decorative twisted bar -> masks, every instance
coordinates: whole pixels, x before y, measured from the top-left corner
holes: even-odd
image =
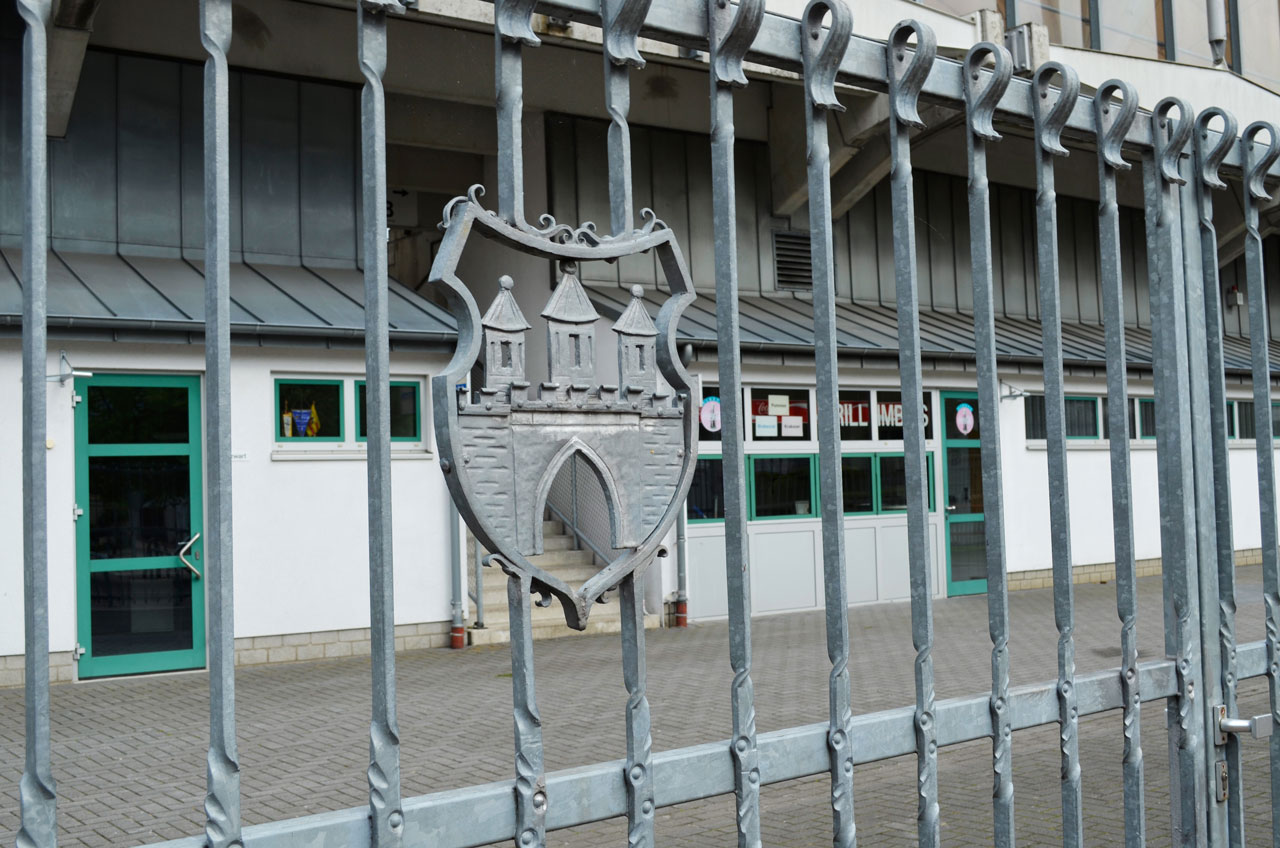
[[[748,85],[741,63],[763,20],[765,0],[742,0],[730,25],[728,0],[708,0],[708,29],[711,48],[712,154],[718,336],[722,341],[718,358],[722,432],[743,433],[740,327],[737,308],[738,296],[735,141],[733,88]],[[730,691],[733,726],[731,753],[733,758],[738,848],[760,847],[760,777],[751,664],[751,601],[744,454],[740,438],[722,440],[726,559],[726,580],[730,636],[730,660],[734,675]]]
[[[1217,237],[1213,221],[1212,190],[1227,188],[1218,173],[1223,159],[1234,145],[1239,125],[1233,115],[1217,107],[1212,107],[1199,114],[1194,134],[1196,170],[1195,191],[1198,220],[1207,358],[1207,383],[1209,398],[1216,527],[1218,592],[1216,599],[1204,599],[1201,606],[1207,610],[1215,600],[1218,608],[1217,635],[1223,703],[1229,715],[1237,715],[1236,694],[1237,675],[1235,573],[1225,388],[1221,290],[1219,281]],[[1230,733],[1226,738],[1228,844],[1233,848],[1244,848],[1243,797],[1240,739]],[[1209,125],[1216,118],[1222,121],[1223,132],[1211,143]]]
[[[899,370],[901,374],[913,646],[916,651],[914,667],[916,701],[915,728],[917,754],[917,828],[920,845],[932,848],[940,842],[937,764],[937,739],[933,661],[932,561],[929,553],[928,484],[925,454],[925,440],[913,178],[908,127],[924,127],[918,112],[918,97],[936,54],[936,39],[931,29],[918,21],[906,20],[893,27],[886,46],[886,70],[889,82],[890,181],[893,213],[895,218],[894,253],[899,349]],[[908,42],[913,34],[917,40],[913,49]]]
[[[646,695],[646,659],[644,633],[643,593],[637,590],[636,573],[631,573],[620,584],[619,603],[622,615],[622,644],[624,681],[628,694],[625,719],[627,752],[625,770],[627,792],[628,848],[653,848],[655,843],[654,824],[655,803],[652,758],[650,706]]]
[[[1117,172],[1131,168],[1121,155],[1121,145],[1138,112],[1138,94],[1132,85],[1121,80],[1109,80],[1098,89],[1093,101],[1098,142],[1100,278],[1107,353],[1108,414],[1117,610],[1121,623],[1121,658],[1120,681],[1123,703],[1123,781],[1126,847],[1139,848],[1146,843],[1145,800],[1141,738],[1141,699],[1138,670],[1136,561],[1134,550],[1129,440],[1129,410],[1119,209],[1116,186]]]
[[[390,387],[386,217],[385,99],[382,81],[387,61],[387,13],[404,11],[395,0],[362,0],[358,8],[358,55],[365,82],[362,93],[362,178],[364,221],[365,345],[366,351],[368,442],[367,455],[372,699],[368,777],[370,810],[372,848],[390,848],[401,844],[404,824],[401,797],[399,733],[396,711],[394,609],[394,589],[390,439]]]
[[[47,318],[48,192],[46,96],[47,84],[47,30],[51,9],[51,0],[17,0],[18,13],[26,25],[23,50],[22,140],[24,199],[23,239],[22,398],[23,425],[22,442],[25,728],[25,766],[19,785],[21,824],[17,839],[17,848],[54,848],[57,834],[57,791],[52,772],[49,688],[48,555],[47,477],[46,472],[47,404],[46,400]]]
[[[240,773],[235,731],[233,565],[231,439],[229,110],[227,55],[232,39],[232,0],[201,0],[201,42],[208,56],[204,72],[204,131],[206,386],[207,480],[206,582],[209,606],[210,744],[207,757],[206,836],[209,848],[241,846]]]
[[[1078,97],[1079,83],[1075,70],[1052,61],[1037,69],[1031,89],[1031,106],[1035,116],[1035,158],[1037,174],[1036,217],[1040,315],[1042,328],[1049,477],[1058,484],[1049,491],[1055,623],[1058,630],[1058,689],[1064,846],[1083,846],[1082,794],[1077,729],[1077,703],[1075,689],[1074,605],[1071,568],[1062,341],[1057,232],[1057,212],[1053,157],[1067,155],[1059,136]],[[1060,77],[1060,90],[1050,104],[1050,81],[1056,76]]]
[[[610,120],[607,137],[608,149],[611,230],[614,236],[624,235],[634,229],[634,208],[631,163],[631,143],[628,119],[630,108],[630,68],[642,69],[646,63],[638,51],[638,34],[653,0],[600,0],[604,33],[604,72],[606,88],[605,104]]]
[[[1269,199],[1264,183],[1266,173],[1280,157],[1280,133],[1274,123],[1258,121],[1248,125],[1241,138],[1241,157],[1246,166],[1244,199],[1246,280],[1253,373],[1254,415],[1260,510],[1268,690],[1273,721],[1280,723],[1280,550],[1277,535],[1277,508],[1271,408],[1269,334],[1270,325],[1266,289],[1266,279],[1258,202]],[[1273,734],[1270,743],[1272,810],[1280,810],[1280,734]],[[1272,816],[1273,842],[1280,845],[1280,816]],[[1254,148],[1262,131],[1268,134],[1268,144],[1259,152]]]
[[[834,846],[848,848],[856,844],[853,789],[853,748],[843,504],[839,427],[837,343],[828,128],[828,111],[843,109],[834,92],[835,74],[849,44],[853,15],[843,0],[811,0],[802,17],[801,39],[806,92],[805,105],[814,314],[817,399],[816,429],[819,443],[819,475],[827,651],[830,662],[828,751],[830,762]],[[829,12],[831,28],[822,39],[822,21]]]
[[[1009,613],[1007,589],[999,415],[1000,385],[996,359],[990,192],[987,176],[987,142],[1001,139],[993,126],[994,108],[1007,89],[1012,75],[1012,60],[1006,48],[986,41],[971,48],[965,60],[964,86],[968,121],[967,145],[969,160],[968,194],[973,301],[979,400],[979,421],[985,525],[988,622],[992,648],[991,660],[992,680],[990,707],[992,735],[993,801],[993,837],[997,848],[1012,848],[1015,841],[1012,760],[1012,716],[1009,707]],[[983,70],[988,60],[995,62],[990,74]]]

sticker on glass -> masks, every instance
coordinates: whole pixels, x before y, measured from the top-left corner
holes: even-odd
[[[699,415],[702,427],[709,432],[720,432],[722,427],[721,420],[721,402],[718,396],[707,396],[703,401]]]
[[[790,414],[790,400],[787,394],[769,394],[767,412],[768,416],[785,416]]]
[[[781,434],[783,438],[790,437],[798,438],[803,437],[803,428],[804,418],[801,416],[796,416],[786,415],[781,418]]]
[[[778,418],[775,416],[755,416],[755,436],[758,438],[776,438],[778,435]]]
[[[955,418],[955,426],[959,433],[963,436],[970,434],[973,430],[975,425],[974,411],[972,406],[967,403],[961,403],[956,407]]]

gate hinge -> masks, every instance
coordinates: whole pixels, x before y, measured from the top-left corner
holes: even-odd
[[[84,514],[84,510],[78,506],[78,503],[73,503],[73,521],[78,521],[79,518]]]
[[[1261,739],[1271,737],[1274,727],[1274,722],[1271,714],[1258,715],[1251,718],[1230,718],[1227,714],[1227,709],[1225,705],[1220,705],[1216,707],[1217,717],[1217,725],[1216,741],[1218,745],[1225,745],[1227,740],[1227,734],[1249,735],[1256,739]]]

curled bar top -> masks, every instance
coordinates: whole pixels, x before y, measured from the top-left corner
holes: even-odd
[[[651,0],[649,12],[638,36],[697,50],[709,50],[705,3],[686,0]],[[798,73],[802,72],[802,58],[799,48],[802,22],[771,12],[765,12],[757,35],[745,60]],[[853,35],[836,73],[837,82],[880,91],[888,91],[884,41]],[[922,99],[960,109],[964,108],[963,62],[946,58],[936,58],[919,95]],[[1015,77],[995,107],[997,117],[1030,125],[1034,118],[1029,106],[1031,80]],[[539,0],[536,9],[541,13],[600,27],[600,0]],[[1078,95],[1062,126],[1065,134],[1095,138],[1093,95]],[[1154,145],[1150,120],[1135,120],[1123,139],[1123,146],[1136,151],[1151,150]],[[1221,173],[1241,177],[1246,166],[1238,144],[1221,161]],[[1274,161],[1268,167],[1268,175],[1280,180],[1280,170]]]

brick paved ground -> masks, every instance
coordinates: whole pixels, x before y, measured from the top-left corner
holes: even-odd
[[[55,686],[52,694],[55,762],[63,847],[135,845],[201,832],[207,681],[202,673]],[[243,669],[238,673],[240,746],[246,823],[364,804],[368,701],[368,660],[344,659]],[[399,655],[399,700],[405,795],[506,778],[512,770],[509,663],[505,647],[463,651],[423,650]],[[538,643],[537,674],[549,770],[624,756],[623,691],[616,635]],[[729,736],[727,630],[723,623],[648,633],[655,751]],[[820,613],[761,618],[754,622],[757,707],[761,732],[826,719],[827,661]],[[858,607],[850,613],[855,709],[859,712],[911,704],[913,699],[908,605]],[[1022,845],[1060,845],[1058,762],[1055,726],[1016,733],[1014,749],[1017,825]],[[989,743],[981,742],[943,749],[940,773],[943,838],[948,846],[991,845]],[[990,683],[985,600],[980,596],[936,603],[938,695],[945,698],[984,690]],[[859,767],[854,783],[861,846],[914,843],[914,758]],[[1081,721],[1086,845],[1121,844],[1118,714]],[[766,787],[763,792],[765,844],[775,846],[830,845],[825,776]],[[1050,592],[1032,589],[1011,595],[1013,682],[1028,683],[1056,676],[1056,641]],[[1078,667],[1081,672],[1115,666],[1118,657],[1114,586],[1077,586]],[[660,845],[734,846],[732,798],[717,798],[658,811]],[[22,692],[0,689],[0,844],[12,845],[18,823],[16,792],[22,764]],[[1149,845],[1168,845],[1167,748],[1163,710],[1151,706],[1144,713]],[[1253,843],[1267,842],[1270,825],[1265,744],[1247,745],[1247,822]],[[1241,568],[1240,629],[1242,642],[1263,637],[1259,568]],[[1160,582],[1144,578],[1141,587],[1143,657],[1162,656]],[[552,834],[554,846],[600,846],[625,840],[625,828],[616,819]],[[1266,693],[1258,680],[1242,686],[1242,712],[1266,712]]]

